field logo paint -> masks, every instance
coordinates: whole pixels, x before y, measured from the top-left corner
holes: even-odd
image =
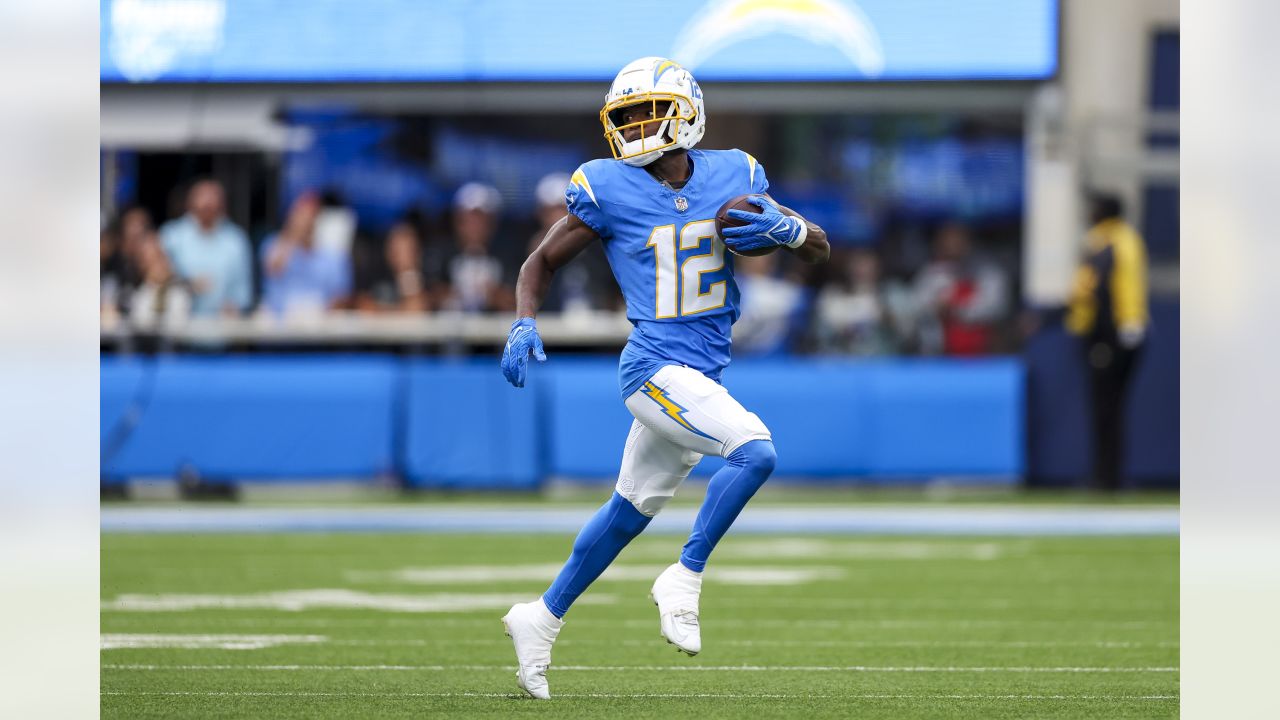
[[[670,54],[692,69],[729,46],[774,34],[792,35],[813,44],[830,46],[840,51],[863,76],[875,78],[884,71],[885,61],[880,39],[872,23],[858,6],[850,0],[713,0],[696,13],[679,33]]]

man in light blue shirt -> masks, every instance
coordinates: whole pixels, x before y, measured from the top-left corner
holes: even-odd
[[[207,316],[220,314],[239,315],[250,307],[252,300],[252,258],[248,240],[243,230],[225,218],[225,195],[221,184],[214,180],[201,180],[194,184],[188,194],[187,214],[164,225],[160,232],[163,246],[179,276],[189,283],[193,297],[192,315]]]

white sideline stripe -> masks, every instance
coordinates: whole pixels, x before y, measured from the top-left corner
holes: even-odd
[[[668,698],[796,699],[801,698],[848,699],[936,699],[981,700],[1003,699],[1012,700],[1177,700],[1179,695],[1015,695],[907,694],[862,694],[840,695],[804,693],[798,694],[675,693],[556,693],[553,698],[653,699]],[[319,692],[232,691],[101,691],[102,696],[203,696],[218,697],[227,696],[240,697],[414,697],[445,698],[522,698],[516,693],[446,692],[435,693],[421,692],[351,693]]]
[[[837,507],[817,506],[749,506],[734,524],[735,535],[801,533],[1052,536],[1123,535],[1176,535],[1180,532],[1178,507],[1012,506],[919,507],[915,506]],[[597,507],[534,507],[517,509],[453,506],[443,507],[271,508],[102,508],[99,524],[103,532],[353,532],[425,532],[576,533]],[[654,519],[645,533],[687,535],[696,515],[697,508],[669,508]]]
[[[845,647],[918,647],[925,648],[948,647],[999,648],[1086,647],[1112,649],[1177,648],[1181,645],[1177,642],[1082,641],[968,641],[960,640],[948,641],[926,640],[872,641],[848,640],[718,640],[717,644],[736,646],[786,646],[803,647],[822,646]],[[649,641],[628,641],[622,644],[651,645]],[[581,643],[581,639],[570,642]]]
[[[100,648],[104,650],[113,649],[136,648],[222,649],[233,650],[246,650],[270,648],[288,644],[313,643],[320,643],[328,641],[327,636],[313,635],[243,635],[229,634],[209,635],[187,634],[151,634],[105,633],[100,636]]]
[[[560,671],[735,671],[758,672],[793,671],[814,672],[953,673],[987,673],[1002,672],[1025,673],[1178,673],[1178,667],[1012,667],[894,666],[622,666],[552,665],[553,669]],[[489,671],[514,670],[514,666],[498,665],[206,665],[102,664],[102,669],[160,671],[215,670],[296,671],[438,671],[461,670]]]

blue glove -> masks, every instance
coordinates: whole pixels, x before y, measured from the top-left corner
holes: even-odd
[[[501,369],[506,379],[515,387],[524,387],[528,360],[531,353],[540,362],[544,362],[546,358],[542,341],[539,335],[533,318],[525,317],[515,321],[511,328],[501,362]]]
[[[733,251],[751,251],[776,246],[799,247],[804,241],[807,235],[807,228],[801,219],[784,214],[770,199],[763,195],[752,195],[751,202],[763,208],[763,213],[752,213],[731,208],[727,213],[728,217],[747,222],[746,226],[726,227],[722,233],[725,243]]]

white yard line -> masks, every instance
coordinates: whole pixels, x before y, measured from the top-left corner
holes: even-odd
[[[717,641],[717,645],[752,647],[878,647],[923,648],[958,647],[971,648],[1065,648],[1069,647],[1115,649],[1175,649],[1181,646],[1179,642],[1081,641],[998,641],[896,640],[888,641],[860,640],[755,640],[729,639]],[[331,640],[330,644],[342,646],[397,647],[401,646],[426,647],[461,645],[494,645],[509,646],[510,640],[503,637],[490,638],[438,639],[410,638],[382,640]],[[654,645],[654,641],[628,639],[624,640],[575,637],[560,639],[557,645],[617,645],[643,647]]]
[[[676,693],[556,693],[552,698],[651,699],[673,698],[678,699],[713,698],[744,699],[925,699],[980,700],[1178,700],[1178,695],[1040,695],[1018,694],[996,695],[932,694],[853,694],[841,695],[802,693],[798,694]],[[524,696],[516,693],[448,692],[396,692],[374,693],[239,691],[101,691],[103,696],[192,696],[215,697],[327,697],[342,698],[365,697],[460,698],[488,699],[493,698],[519,699]]]
[[[551,581],[562,569],[562,564],[525,564],[521,565],[468,565],[421,567],[407,567],[389,571],[350,571],[345,574],[351,582],[400,583],[435,586],[454,584],[477,584]],[[822,580],[838,580],[846,576],[843,568],[832,566],[797,566],[793,567],[717,565],[705,578],[710,582],[731,585],[765,586],[806,584]],[[666,569],[667,565],[614,564],[607,568],[598,581],[640,581],[649,583]]]
[[[100,637],[100,648],[104,650],[112,649],[161,648],[247,650],[261,649],[290,644],[321,643],[328,641],[326,636],[312,635],[301,635],[167,634],[103,633]]]
[[[916,673],[1178,673],[1179,667],[1047,667],[1027,666],[1005,667],[979,666],[967,667],[945,666],[768,666],[754,665],[732,666],[610,666],[552,665],[553,669],[559,671],[670,671],[781,672],[786,671],[823,672]],[[485,671],[513,670],[515,666],[499,665],[224,665],[162,665],[140,664],[103,664],[101,669],[155,671],[242,670],[265,671],[450,671],[454,670]]]
[[[1014,626],[1046,626],[1058,630],[1064,621],[1057,619],[997,619],[993,618],[919,619],[898,618],[864,619],[765,619],[716,618],[713,623],[722,628],[745,628],[778,627],[795,631],[814,630],[883,628],[887,629],[924,628],[1000,628]],[[350,627],[411,627],[423,629],[445,627],[493,627],[498,620],[497,616],[479,617],[463,617],[422,614],[410,618],[392,615],[377,618],[233,617],[217,620],[221,626],[264,627],[274,628],[288,626],[329,628]],[[1072,623],[1075,628],[1105,628],[1112,630],[1178,629],[1175,621],[1083,620]],[[573,627],[593,626],[610,627],[649,627],[655,624],[654,619],[633,619],[574,618]],[[606,595],[602,598],[590,593],[578,599],[578,603],[598,602],[602,604],[615,604],[618,599],[616,595]]]

